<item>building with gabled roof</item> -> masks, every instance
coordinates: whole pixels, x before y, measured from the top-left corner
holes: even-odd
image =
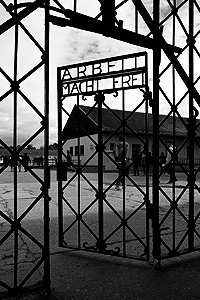
[[[130,146],[129,149],[129,157],[131,158],[134,152],[141,153],[144,149],[147,138],[147,133],[148,131],[149,148],[149,152],[152,152],[153,142],[153,118],[152,114],[146,114],[142,112],[138,112],[124,111],[116,109],[110,109],[102,108],[102,138],[105,143],[105,150],[107,155],[104,154],[104,169],[107,171],[115,170],[116,167],[109,158],[110,155],[113,158],[112,150],[114,145],[118,140],[119,135],[125,131],[126,139]],[[78,160],[78,152],[81,160],[81,164],[84,164],[88,160],[87,165],[94,168],[97,166],[97,155],[94,155],[98,138],[98,107],[93,107],[80,105],[79,107],[75,105],[64,127],[62,134],[62,138],[65,142],[64,151],[70,150],[74,160]],[[175,126],[176,146],[179,148],[186,140],[184,147],[182,147],[178,155],[181,161],[187,161],[188,153],[189,141],[186,141],[188,134],[187,131],[187,118],[174,118],[171,116],[160,115],[159,117],[161,126],[160,127],[160,153],[163,152],[165,156],[167,151],[165,145],[168,139],[172,139],[173,131],[173,122],[175,122]],[[195,158],[199,160],[200,158],[200,150],[196,144],[195,149]],[[200,142],[200,128],[197,126],[196,137]],[[125,123],[121,121],[121,119],[126,120]],[[123,130],[122,124],[126,124]],[[78,148],[78,142],[79,144],[79,151]]]

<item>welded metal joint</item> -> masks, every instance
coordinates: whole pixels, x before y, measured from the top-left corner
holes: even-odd
[[[189,220],[187,226],[189,232],[192,232],[190,231],[194,232],[197,225],[196,226],[195,220]]]
[[[99,151],[103,151],[107,148],[106,147],[104,144],[100,145],[101,144],[97,144],[96,143],[95,148],[97,152]]]
[[[99,198],[101,196],[102,199],[105,199],[106,197],[106,193],[104,192],[97,191],[95,195],[96,198]]]
[[[19,220],[15,220],[17,221],[13,221],[10,226],[12,231],[14,231],[21,228],[21,224]]]
[[[121,222],[122,227],[123,226],[127,226],[128,223],[126,219],[122,219]]]
[[[176,15],[178,12],[178,7],[173,6],[172,8],[171,6],[171,11],[173,15]]]
[[[171,112],[175,112],[173,113],[177,112],[177,105],[173,104],[171,104]]]
[[[48,126],[48,119],[44,117],[43,118],[40,122],[40,124],[41,124],[43,128],[47,128]]]
[[[152,93],[149,88],[149,86],[147,86],[145,90],[141,89],[140,90],[142,93],[143,91],[143,98],[145,101],[149,101],[149,106],[152,107],[153,105]]]
[[[18,91],[20,88],[19,82],[17,81],[12,81],[10,85],[10,86],[13,90],[14,91]]]
[[[105,252],[107,247],[107,245],[105,241],[103,239],[103,241],[99,239],[96,243],[97,250],[98,248],[101,253],[101,251]]]
[[[127,121],[125,119],[121,119],[121,125],[122,127],[126,127]]]
[[[100,92],[96,93],[96,94],[94,98],[94,100],[98,103],[104,103],[105,99],[105,97],[104,93]]]
[[[79,221],[82,220],[82,213],[76,215],[76,219]]]
[[[170,205],[172,209],[177,209],[178,207],[178,203],[176,201],[172,201],[171,203],[170,201]]]
[[[102,15],[102,21],[105,25],[106,26],[115,26],[116,18],[117,12],[116,14],[115,5],[115,0],[111,0],[107,1],[108,0],[102,0],[101,3],[101,8],[100,8]]]
[[[195,45],[196,44],[196,40],[194,36],[188,36],[188,39],[187,37],[186,41],[188,45]]]

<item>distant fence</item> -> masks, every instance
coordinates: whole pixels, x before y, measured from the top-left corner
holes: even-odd
[[[43,166],[43,157],[35,157],[31,159],[31,163],[30,166]],[[57,164],[57,157],[49,157],[48,161],[48,165],[51,166],[56,166]],[[182,157],[178,157],[178,161],[182,164],[185,165],[189,165],[189,158]],[[197,166],[195,167],[200,166],[200,158],[194,158],[194,165]],[[74,165],[78,165],[78,161],[77,159],[73,159],[72,161]],[[3,157],[0,157],[0,166],[3,165]],[[63,161],[67,162],[66,160]]]
[[[31,166],[43,166],[44,162],[44,160],[43,156],[38,156],[31,159],[30,167]],[[48,160],[48,165],[51,166],[55,166],[57,162],[57,157],[49,157]]]
[[[29,166],[34,167],[43,166],[44,164],[44,160],[43,156],[38,156],[31,158],[31,163],[30,161]],[[57,164],[57,157],[49,157],[48,160],[48,165],[51,166],[56,166]],[[72,161],[74,165],[78,165],[78,161],[77,159],[73,159]],[[0,166],[4,165],[3,164],[3,157],[0,157]],[[63,160],[63,162],[67,162],[67,160]],[[81,161],[80,162],[81,164]]]
[[[42,158],[40,157],[34,157],[31,161],[31,166],[43,166],[43,156]],[[57,157],[49,157],[48,160],[48,165],[51,166],[56,166],[57,164]],[[72,161],[74,165],[78,165],[78,161],[77,159],[73,159]],[[63,160],[63,162],[67,162],[67,160]]]
[[[189,165],[189,158],[179,157],[178,156],[178,161],[182,164]],[[195,166],[200,165],[200,158],[194,158],[194,165],[197,165]]]

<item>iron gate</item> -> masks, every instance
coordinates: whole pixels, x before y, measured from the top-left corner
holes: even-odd
[[[46,288],[49,293],[50,286],[49,240],[49,206],[50,170],[48,166],[49,132],[49,38],[49,2],[45,1],[42,20],[45,27],[42,47],[37,40],[37,34],[33,35],[22,22],[23,18],[27,17],[39,7],[39,1],[22,4],[15,1],[11,4],[1,0],[1,7],[4,11],[1,21],[1,45],[8,44],[10,49],[14,44],[13,59],[9,59],[10,65],[4,64],[4,57],[1,61],[0,75],[2,88],[0,98],[1,108],[6,114],[6,119],[1,118],[1,129],[5,130],[1,137],[0,142],[3,159],[0,169],[1,186],[0,215],[0,297],[7,297],[16,296],[25,291],[29,292]],[[43,169],[39,173],[31,167],[31,162],[25,163],[24,157],[28,151],[28,146],[35,142],[39,137],[44,145],[43,156]],[[37,58],[26,65],[26,69],[20,72],[19,53],[21,38],[23,34],[31,44],[31,51],[38,54]],[[34,73],[42,80],[45,92],[44,100],[37,104],[27,88]],[[24,125],[24,113],[30,116],[31,123]],[[26,128],[30,126],[33,119],[35,123],[30,132],[26,134]],[[7,31],[13,31],[13,35],[5,36]],[[28,157],[32,158],[28,152]]]
[[[66,9],[59,1],[55,0],[51,8],[51,15],[49,15],[49,1],[42,2],[37,0],[29,3],[23,3],[16,1],[1,0],[2,16],[0,30],[0,35],[3,40],[5,34],[14,28],[14,40],[15,48],[10,59],[13,63],[13,73],[11,77],[4,65],[4,57],[2,57],[0,73],[1,77],[1,106],[5,103],[9,96],[13,94],[13,150],[1,136],[0,144],[7,149],[11,157],[10,162],[14,163],[13,184],[14,219],[7,216],[2,208],[0,216],[3,224],[9,225],[5,232],[1,230],[1,249],[11,241],[12,249],[7,259],[13,261],[13,283],[1,279],[0,284],[4,291],[13,292],[19,291],[26,286],[35,273],[44,264],[44,278],[48,288],[50,283],[48,225],[49,204],[48,189],[49,171],[47,167],[48,145],[48,99],[49,87],[48,83],[49,53],[49,27],[50,23],[60,26],[68,26],[98,33],[126,42],[153,50],[153,98],[152,105],[154,118],[153,123],[154,138],[153,165],[153,180],[152,193],[142,189],[135,182],[130,175],[123,175],[145,199],[145,206],[152,194],[152,200],[149,206],[153,222],[153,254],[158,260],[194,251],[199,249],[199,210],[198,206],[199,192],[199,164],[196,160],[194,151],[199,150],[199,123],[197,110],[195,106],[199,107],[199,76],[198,63],[200,56],[198,46],[200,33],[197,22],[199,16],[200,8],[198,1],[181,0],[177,1],[152,1],[150,5],[141,0],[123,1],[115,5],[115,1],[103,3],[98,15],[90,17],[86,7],[78,12],[78,0],[73,1],[73,4]],[[83,219],[83,215],[102,197],[104,205],[108,205],[113,213],[119,219],[124,238],[126,229],[130,231],[127,224],[129,219],[117,214],[113,205],[109,206],[107,197],[115,181],[109,182],[111,188],[107,190],[102,183],[102,175],[91,182],[92,178],[88,178],[81,163],[82,154],[78,151],[83,151],[80,136],[77,140],[77,161],[74,161],[75,177],[70,173],[67,181],[62,185],[62,180],[66,174],[59,169],[59,201],[69,208],[75,217],[73,222],[63,230],[65,221],[64,214],[65,207],[60,204],[60,245],[64,244],[63,233],[68,232],[76,222],[78,233],[82,224],[92,236],[93,248],[101,248],[102,252],[108,247],[102,242],[109,238],[101,235],[95,234]],[[45,134],[46,164],[44,180],[32,174],[42,187],[42,191],[25,213],[19,216],[17,199],[18,179],[16,168],[20,158],[21,151],[44,130]],[[24,100],[39,117],[42,125],[17,149],[18,125],[18,105],[19,96]],[[45,113],[41,113],[20,87],[30,76],[38,71],[43,66],[45,66]],[[45,240],[43,244],[37,242],[22,225],[23,218],[44,196],[45,204],[44,214]],[[27,274],[23,274],[23,279],[20,283],[18,263],[22,257],[20,251],[18,233],[22,233],[41,250],[41,258],[36,266],[32,269],[27,270]],[[180,169],[185,178],[182,183],[178,174],[179,181],[168,186],[163,181],[164,172],[158,169],[160,144],[167,153],[167,141],[170,135],[173,147],[171,154],[172,170]],[[19,77],[18,55],[20,51],[25,51],[24,47],[18,48],[20,31],[24,32],[39,52],[39,61]],[[41,7],[45,8],[45,48],[41,47],[36,37],[31,34],[22,21]],[[89,188],[96,193],[92,202],[81,212],[81,203],[77,201],[77,210],[73,207],[64,194],[72,182],[79,196],[83,191],[81,185],[83,180],[88,184]],[[136,17],[132,18],[131,30],[123,29],[123,21],[116,18],[116,12],[123,10],[129,1],[131,14]],[[97,147],[95,155],[101,154],[100,149],[105,157],[114,164],[109,154],[103,149],[98,147],[98,142],[92,138],[93,132],[89,132],[91,143],[91,148]],[[60,135],[59,166],[63,167],[61,145],[65,144],[62,138],[62,120],[59,129]],[[160,131],[165,128],[170,117],[172,126],[169,134],[164,137],[160,135]],[[148,242],[143,243],[143,238],[139,239],[135,231],[131,231],[140,245],[149,253]],[[72,119],[75,123],[79,133],[84,129],[80,127],[82,123],[79,112],[78,118]],[[162,111],[160,105],[164,100],[166,107],[166,116],[161,120],[159,116]],[[118,118],[111,107],[112,114],[122,121],[122,128],[127,129],[126,116]],[[188,146],[188,157],[187,161],[182,160],[181,154],[185,146]],[[188,120],[182,117],[181,105],[188,107]],[[109,106],[109,95],[105,89],[103,93],[105,97],[102,107]],[[99,99],[95,104],[92,97],[92,103],[87,100],[90,105],[90,112],[99,107]],[[69,118],[70,112],[65,109],[63,100],[59,112],[61,118],[61,111]],[[181,143],[176,141],[181,135],[179,124],[185,132]],[[105,221],[101,218],[95,223],[104,229]],[[77,246],[87,247],[80,239],[81,235],[77,234],[78,240]],[[80,94],[75,101],[78,107],[82,100]],[[1,176],[8,166],[7,162],[1,170]],[[188,20],[184,23],[181,17],[186,15]],[[181,83],[181,93],[177,93],[179,83]],[[129,185],[123,189],[124,196],[128,190]],[[74,94],[76,90],[76,85],[72,85]],[[142,207],[134,212],[142,212]],[[149,186],[147,177],[145,186]],[[170,35],[166,29],[170,27]],[[122,195],[124,207],[126,203]],[[130,220],[135,215],[130,214]],[[89,190],[85,189],[86,196]],[[102,211],[101,205],[97,208]],[[64,18],[59,18],[59,13]],[[96,65],[95,72],[99,69]],[[125,111],[121,106],[120,111]],[[100,174],[105,174],[102,169]],[[78,182],[73,182],[76,177]],[[182,40],[176,40],[181,36]],[[89,117],[89,111],[85,114]],[[86,167],[89,161],[83,165]],[[125,243],[126,239],[120,239]],[[149,88],[145,87],[147,93]],[[98,181],[99,185],[93,183]],[[92,217],[90,221],[94,223]]]
[[[153,54],[154,68],[153,98],[154,98],[152,109],[153,117],[153,129],[154,133],[153,144],[153,154],[154,158],[153,171],[152,201],[153,215],[152,223],[153,231],[153,255],[159,262],[163,259],[177,256],[199,250],[200,246],[200,237],[199,218],[200,214],[199,205],[199,124],[198,116],[199,98],[197,88],[199,81],[199,77],[198,72],[194,63],[194,54],[195,52],[199,60],[199,52],[195,44],[194,35],[198,39],[199,31],[195,35],[194,20],[194,16],[199,13],[199,5],[194,1],[182,1],[179,6],[175,0],[173,4],[170,4],[171,12],[166,19],[161,17],[159,11],[159,4],[154,11],[154,21],[155,29],[152,28],[154,36],[154,40],[164,41],[162,34],[163,28],[158,26],[158,24],[164,24],[169,17],[172,17],[172,35],[173,47],[176,43],[176,39],[178,28],[184,31],[187,37],[185,45],[181,52],[174,56],[166,48],[161,46],[168,58],[173,57],[172,62],[166,65],[160,59],[160,48],[156,48]],[[159,152],[162,148],[164,152],[168,154],[169,159],[166,167],[161,170],[159,168]],[[188,28],[177,15],[175,10],[180,12],[187,7],[188,11]],[[180,63],[181,59],[185,54],[188,59],[188,64],[184,66]],[[181,113],[183,105],[187,111],[187,117],[183,117]],[[168,177],[169,182],[164,181],[164,176],[165,172],[172,173]],[[161,112],[163,105],[166,108],[163,116]],[[141,11],[145,12],[141,6]],[[170,169],[166,169],[170,164]]]
[[[58,68],[58,114],[59,126],[58,187],[59,215],[59,244],[63,247],[69,247],[142,259],[149,259],[149,218],[146,208],[149,204],[149,168],[147,167],[142,186],[134,179],[133,169],[143,157],[147,157],[149,153],[148,136],[148,96],[150,95],[147,78],[147,53],[141,53],[90,62]],[[122,133],[130,144],[128,173],[124,165],[119,176],[116,170],[118,166],[114,159],[112,148],[116,139]],[[116,191],[115,185],[121,175],[122,179],[122,190]],[[66,151],[70,151],[74,159],[70,163]],[[114,103],[114,110],[111,103]],[[134,193],[136,197],[134,202]]]

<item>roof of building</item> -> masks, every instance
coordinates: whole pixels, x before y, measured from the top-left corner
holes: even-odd
[[[122,124],[125,124],[125,130],[126,134],[130,134],[134,133],[139,134],[145,134],[147,126],[149,135],[153,134],[153,115],[140,112],[125,111],[114,109],[110,109],[102,108],[102,132],[107,133],[112,133],[116,131],[116,133],[122,133],[123,131]],[[67,140],[78,136],[82,136],[96,134],[98,131],[98,107],[93,107],[80,105],[78,111],[78,107],[79,106],[75,105],[67,122],[63,130],[63,140]],[[160,128],[159,130],[161,135],[166,136],[172,136],[173,132],[173,123],[175,126],[175,132],[176,136],[187,136],[187,119],[176,117],[173,120],[173,116],[160,115],[159,118]],[[196,131],[198,136],[200,134],[200,128],[198,127]],[[77,124],[79,119],[79,125]]]

